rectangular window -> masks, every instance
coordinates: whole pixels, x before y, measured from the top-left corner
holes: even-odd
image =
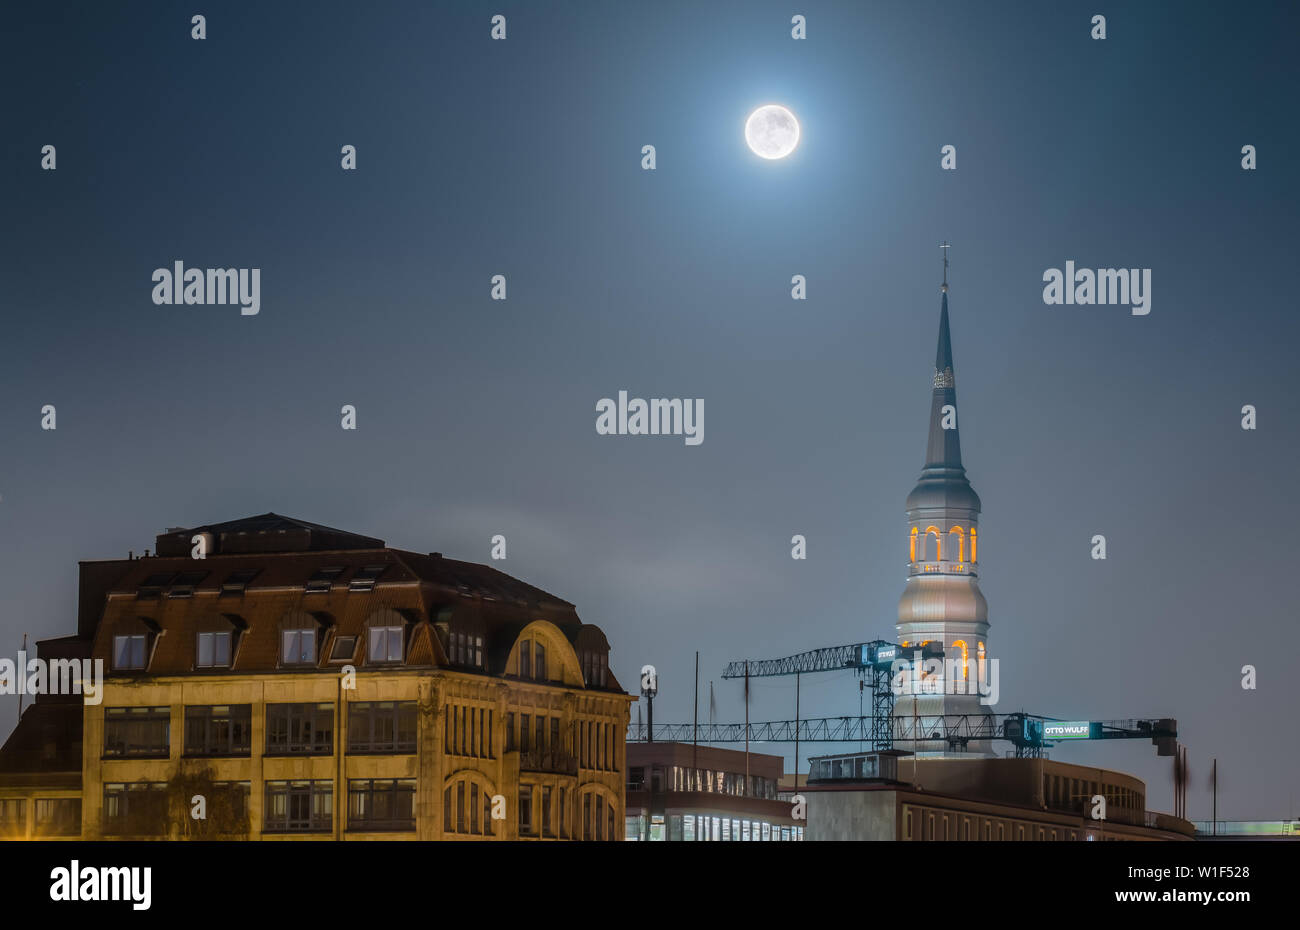
[[[330,653],[330,662],[350,662],[355,655],[357,636],[348,636],[335,636]]]
[[[147,634],[130,634],[114,636],[113,644],[113,669],[118,670],[143,670],[146,666],[147,640]]]
[[[167,812],[168,801],[165,783],[140,782],[124,784],[105,784],[103,799],[103,832],[108,835],[126,835],[159,836],[167,833]]]
[[[249,756],[251,749],[251,704],[234,705],[187,706],[185,710],[184,737],[184,755],[189,756]]]
[[[200,668],[227,668],[231,665],[232,639],[232,633],[228,631],[220,632],[201,632],[197,634],[197,651],[196,666]]]
[[[414,803],[416,783],[414,779],[394,780],[349,780],[348,817],[348,829],[355,831],[410,831],[415,829]]]
[[[258,573],[259,569],[241,570],[232,572],[223,583],[220,594],[226,596],[242,595],[248,584]]]
[[[530,751],[530,715],[526,714],[521,714],[520,733],[520,751],[525,753]]]
[[[369,628],[367,663],[397,663],[403,660],[403,627],[399,625],[390,626],[373,626]]]
[[[519,833],[524,834],[530,834],[534,833],[533,816],[532,786],[522,785],[519,789]]]
[[[416,750],[417,706],[416,701],[358,702],[349,705],[348,730],[348,753],[410,753]]]
[[[330,754],[333,750],[333,705],[329,703],[280,703],[266,705],[267,754]]]
[[[318,570],[305,584],[305,593],[327,593],[331,590],[333,582],[344,572],[344,567],[326,567]]]
[[[519,674],[521,678],[531,678],[531,641],[525,640],[520,644],[519,651]]]
[[[325,780],[296,780],[292,781],[267,781],[265,788],[265,832],[327,832],[332,829],[332,782]]]
[[[209,828],[216,834],[247,834],[249,827],[249,798],[251,786],[249,782],[223,781],[214,781],[212,785],[212,793],[208,798],[207,815]]]
[[[22,798],[6,798],[0,800],[0,835],[7,839],[26,837],[26,800]]]
[[[583,823],[582,830],[582,840],[586,841],[593,838],[592,827],[592,796],[589,792],[588,794],[583,795],[582,812]]]
[[[314,665],[316,661],[316,630],[311,629],[282,630],[282,665]]]
[[[535,645],[535,666],[534,671],[536,680],[547,680],[546,667],[546,651],[543,643],[537,642]]]
[[[104,757],[139,757],[166,758],[169,754],[170,707],[106,707],[104,722]]]
[[[505,716],[505,751],[508,752],[514,751],[516,744],[514,729],[514,712],[507,712]]]
[[[166,572],[152,574],[145,579],[137,590],[137,600],[157,600],[160,596],[162,588],[170,584],[175,573]]]
[[[377,579],[388,567],[387,563],[367,565],[354,574],[349,583],[349,590],[353,592],[367,592],[373,590]]]
[[[552,788],[549,786],[542,787],[541,810],[541,822],[542,834],[549,837],[554,835],[552,830],[551,819]]]
[[[36,799],[34,810],[35,819],[33,832],[38,836],[73,836],[81,834],[82,802],[79,798],[70,798]]]
[[[168,594],[168,598],[188,598],[193,596],[196,587],[209,573],[205,571],[179,573],[172,582]]]

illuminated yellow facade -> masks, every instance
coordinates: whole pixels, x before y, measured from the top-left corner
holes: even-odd
[[[222,552],[201,562],[157,556],[125,562],[103,574],[103,607],[94,623],[81,625],[87,654],[107,660],[102,703],[82,705],[79,784],[60,787],[60,796],[80,798],[79,836],[87,839],[146,838],[509,840],[622,839],[624,819],[625,738],[631,701],[608,668],[608,645],[599,629],[578,620],[571,605],[484,566],[383,548],[380,542],[314,527],[331,548],[245,554],[241,536],[255,530],[243,521],[211,528]],[[14,837],[35,835],[35,800],[54,795],[53,774],[5,772],[23,767],[7,743],[0,755],[0,812],[7,799],[26,802],[26,823],[8,831]]]

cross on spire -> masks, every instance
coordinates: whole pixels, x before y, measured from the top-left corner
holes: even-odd
[[[947,250],[952,246],[946,241],[940,246],[943,251],[943,277],[942,292],[946,293],[948,289],[947,277],[948,261],[948,254]]]

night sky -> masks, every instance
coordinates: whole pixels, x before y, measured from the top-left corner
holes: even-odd
[[[700,651],[702,720],[713,680],[720,723],[743,720],[741,685],[719,680],[725,662],[893,636],[907,555],[903,503],[923,464],[940,296],[940,241],[951,241],[950,304],[964,462],[983,503],[980,558],[1004,713],[1020,709],[1066,719],[1175,716],[1193,768],[1189,817],[1208,819],[1210,759],[1219,759],[1221,819],[1276,819],[1297,814],[1297,442],[1295,277],[1298,198],[1294,3],[742,3],[10,3],[0,41],[0,591],[0,654],[75,630],[76,561],[139,554],[160,531],[273,511],[496,567],[571,601],[610,637],[615,674],[633,692],[643,663],[659,668],[658,722],[690,721],[694,651]],[[188,266],[261,268],[261,313],[243,317],[236,306],[154,306],[151,273],[179,259]],[[705,440],[596,435],[595,403],[618,394],[705,399]],[[1152,311],[1043,304],[1043,271],[1077,266],[1152,268]],[[1172,809],[1172,761],[1134,741],[1057,747],[1053,758],[1120,769],[1148,780],[1150,808]],[[789,106],[803,125],[799,149],[782,162],[755,158],[742,139],[745,116],[768,101]],[[804,679],[804,715],[857,714],[857,683],[849,672]],[[752,720],[794,717],[794,679],[755,682]],[[508,16],[507,41],[489,39],[491,14]],[[507,275],[508,300],[489,299],[492,275]],[[509,559],[491,563],[490,538],[505,535]],[[342,145],[356,145],[358,171],[340,170]],[[807,16],[807,41],[790,39],[792,14]],[[1242,405],[1257,405],[1258,430],[1240,428]],[[789,557],[794,533],[808,537],[807,561]],[[340,429],[341,405],[356,406],[358,430]],[[192,14],[207,16],[207,40],[190,39]],[[1107,536],[1108,560],[1090,558],[1092,535]],[[806,275],[808,300],[790,299],[793,274]],[[941,146],[956,145],[957,170],[940,169]],[[1259,690],[1241,689],[1244,664],[1257,666]],[[1089,38],[1096,12],[1107,14],[1107,39]],[[657,170],[640,169],[644,144],[657,146]],[[44,404],[57,406],[57,430],[40,429]],[[39,168],[45,144],[57,146],[57,170]],[[1241,169],[1245,144],[1257,146],[1258,170]],[[13,725],[16,698],[3,699],[3,733]]]

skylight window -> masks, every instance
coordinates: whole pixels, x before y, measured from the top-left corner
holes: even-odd
[[[349,591],[368,591],[373,590],[377,579],[388,567],[388,563],[367,565],[354,574],[350,581],[349,586]]]
[[[319,569],[306,583],[305,588],[306,593],[325,593],[330,591],[333,583],[345,569],[341,567],[327,567]]]
[[[193,571],[191,572],[183,572],[176,576],[169,589],[168,598],[183,598],[192,597],[196,586],[208,575],[207,571]]]
[[[147,577],[137,590],[137,598],[141,600],[157,599],[160,595],[163,587],[167,586],[175,575],[174,573],[156,573]]]
[[[238,595],[244,592],[248,584],[258,573],[259,569],[247,569],[233,572],[223,581],[221,595]]]

